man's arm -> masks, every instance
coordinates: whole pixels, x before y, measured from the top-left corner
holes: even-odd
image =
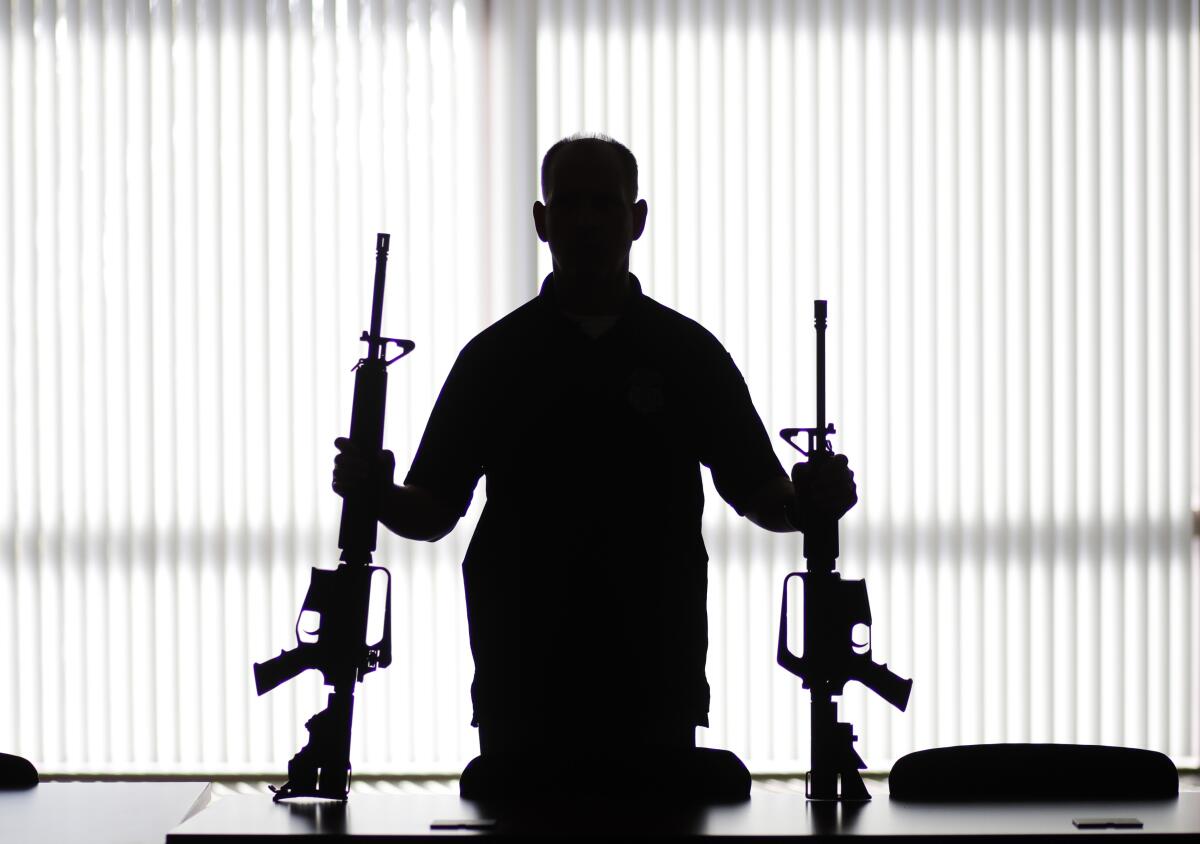
[[[419,486],[410,484],[404,485],[393,485],[390,490],[385,491],[380,504],[379,521],[396,534],[409,539],[433,542],[445,537],[458,522],[460,516],[444,504],[432,493]]]
[[[333,475],[333,490],[342,497],[362,494],[375,496],[378,520],[391,531],[406,538],[421,541],[436,541],[448,534],[460,519],[460,515],[431,492],[414,484],[397,485],[393,482],[395,462],[393,453],[384,449],[375,464],[363,457],[347,438],[339,438],[334,442],[340,453],[335,457]]]
[[[799,530],[788,514],[788,510],[795,506],[796,497],[792,482],[786,477],[778,476],[762,486],[752,497],[745,514],[748,519],[758,526],[770,531],[783,533]]]

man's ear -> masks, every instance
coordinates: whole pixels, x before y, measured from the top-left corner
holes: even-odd
[[[638,240],[643,232],[647,221],[648,211],[648,206],[646,201],[643,199],[636,202],[633,207],[633,219],[632,240]]]
[[[544,242],[548,241],[546,230],[546,207],[541,201],[535,201],[532,208],[535,228],[540,240]]]

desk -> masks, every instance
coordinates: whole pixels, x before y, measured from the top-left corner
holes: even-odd
[[[28,790],[0,791],[0,841],[10,844],[161,844],[169,831],[206,803],[212,787],[202,782],[47,782]]]
[[[535,807],[520,817],[502,809],[485,807],[450,795],[396,795],[354,794],[348,804],[314,801],[273,804],[267,796],[232,795],[219,800],[169,833],[166,844],[213,844],[229,842],[279,842],[282,835],[317,840],[343,835],[358,844],[439,839],[449,836],[481,834],[473,831],[431,831],[430,822],[440,819],[499,818],[497,832],[569,836],[626,834],[724,836],[765,841],[805,836],[848,837],[873,841],[911,841],[930,836],[1017,838],[1048,840],[1104,835],[1179,836],[1200,834],[1200,792],[1184,792],[1173,800],[1113,803],[989,804],[913,804],[890,800],[885,794],[866,804],[811,804],[801,796],[758,792],[747,803],[689,810],[667,806],[625,806],[601,803]],[[1142,830],[1076,830],[1071,821],[1075,817],[1136,817],[1145,824]]]

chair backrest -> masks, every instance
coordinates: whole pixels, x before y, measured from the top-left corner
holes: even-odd
[[[983,744],[929,749],[908,754],[895,763],[888,779],[891,799],[919,801],[1127,800],[1171,798],[1178,795],[1178,771],[1167,755],[1143,749],[1089,745],[1039,744]]]
[[[730,751],[711,748],[626,749],[616,752],[610,747],[601,752],[547,753],[489,753],[476,757],[465,768],[460,779],[460,796],[474,800],[510,800],[590,797],[648,799],[678,803],[712,804],[741,802],[750,799],[751,777],[743,762]]]
[[[28,761],[21,757],[0,752],[0,789],[21,789],[30,788],[37,785],[39,780],[35,767]]]

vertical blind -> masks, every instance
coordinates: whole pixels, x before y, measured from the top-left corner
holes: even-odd
[[[347,428],[352,374],[367,316],[374,232],[393,234],[384,332],[415,339],[418,350],[393,368],[386,437],[404,468],[457,349],[476,332],[532,295],[550,263],[529,219],[541,153],[558,138],[583,129],[616,136],[637,154],[651,221],[631,260],[648,293],[709,326],[738,361],[768,429],[813,423],[812,298],[830,300],[829,411],[860,485],[861,503],[843,522],[842,572],[869,583],[877,658],[916,682],[906,714],[851,685],[842,701],[872,769],[916,748],[979,741],[1103,742],[1160,748],[1181,765],[1200,765],[1200,560],[1192,514],[1200,498],[1200,2],[1073,2],[910,0],[784,2],[486,2],[471,0],[0,2],[0,618],[0,746],[60,772],[282,771],[324,695],[315,675],[255,698],[249,665],[287,646],[310,566],[335,564],[338,503],[328,486],[332,440]],[[456,772],[476,750],[468,694],[471,670],[459,565],[480,501],[450,537],[432,545],[383,537],[377,558],[393,571],[395,664],[361,685],[352,757],[359,772]],[[782,577],[803,565],[797,537],[770,535],[737,518],[708,487],[711,724],[700,740],[738,751],[755,771],[803,771],[808,755],[807,695],[773,660]]]

